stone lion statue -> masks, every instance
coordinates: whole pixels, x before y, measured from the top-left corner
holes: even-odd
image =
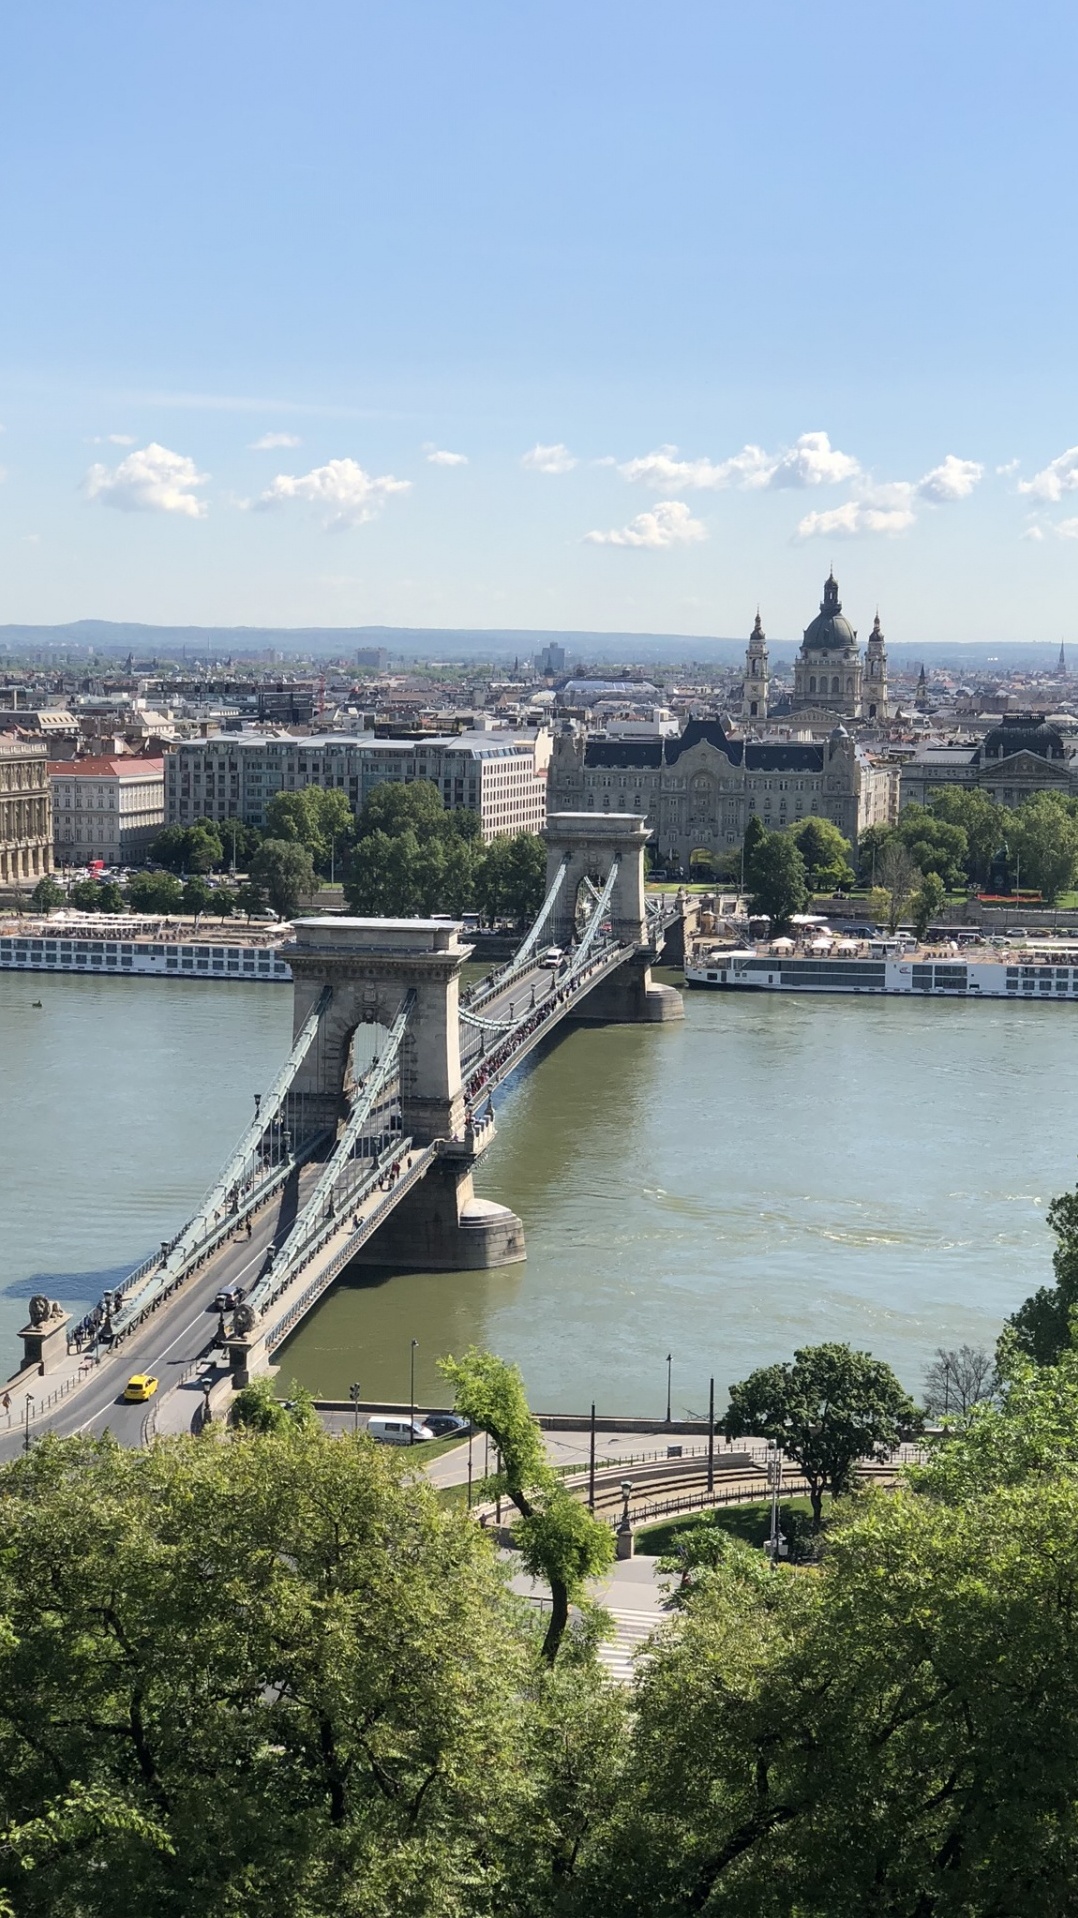
[[[30,1298],[29,1308],[30,1322],[35,1327],[41,1327],[51,1319],[63,1316],[63,1307],[58,1301],[52,1300],[43,1295],[35,1295]]]

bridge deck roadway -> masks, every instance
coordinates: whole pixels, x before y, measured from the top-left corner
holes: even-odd
[[[111,1433],[124,1445],[138,1446],[149,1407],[145,1404],[126,1405],[121,1397],[128,1377],[137,1372],[149,1372],[160,1378],[160,1393],[168,1392],[186,1368],[206,1350],[217,1333],[218,1320],[211,1303],[220,1288],[236,1284],[250,1290],[271,1244],[282,1242],[297,1206],[296,1194],[291,1183],[252,1218],[252,1235],[248,1241],[245,1228],[222,1246],[215,1256],[109,1355],[85,1374],[83,1383],[42,1416],[33,1419],[29,1430],[35,1439],[47,1430],[62,1435]],[[0,1425],[0,1458],[12,1457],[23,1445],[26,1390],[33,1391],[36,1399],[54,1390],[66,1371],[77,1375],[80,1363],[76,1355],[66,1366],[42,1379],[31,1379],[12,1393],[11,1426]],[[316,1164],[300,1169],[298,1201],[300,1205],[322,1169]]]

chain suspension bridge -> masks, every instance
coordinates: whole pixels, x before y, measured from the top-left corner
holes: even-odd
[[[685,899],[644,895],[642,818],[560,813],[547,821],[548,891],[534,923],[512,958],[462,994],[459,977],[471,950],[452,921],[320,918],[297,921],[287,954],[294,980],[294,1038],[291,1051],[200,1206],[179,1232],[100,1300],[78,1327],[48,1299],[32,1300],[22,1371],[8,1384],[28,1430],[113,1430],[124,1442],[139,1443],[151,1427],[187,1429],[192,1365],[210,1344],[220,1355],[222,1379],[236,1387],[269,1368],[280,1345],[351,1262],[450,1272],[509,1264],[525,1258],[523,1225],[508,1208],[474,1195],[473,1170],[495,1135],[494,1092],[560,1026],[577,1020],[662,1022],[682,1016],[681,995],[651,981],[650,966],[684,930]],[[161,1374],[161,1392],[148,1421],[144,1408],[116,1404],[126,1377],[139,1370]],[[205,1315],[223,1300],[212,1336]]]

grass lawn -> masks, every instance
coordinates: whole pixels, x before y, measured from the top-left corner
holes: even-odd
[[[635,1550],[637,1554],[658,1557],[670,1552],[679,1536],[704,1523],[715,1522],[719,1528],[755,1547],[762,1547],[770,1534],[771,1509],[769,1501],[715,1508],[714,1512],[695,1513],[641,1528],[635,1535]],[[780,1501],[780,1514],[797,1512],[810,1513],[811,1507],[807,1497]]]

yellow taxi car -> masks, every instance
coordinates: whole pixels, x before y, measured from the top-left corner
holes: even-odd
[[[130,1377],[125,1387],[123,1395],[125,1402],[139,1403],[147,1401],[158,1389],[158,1378],[149,1374],[135,1374]]]

